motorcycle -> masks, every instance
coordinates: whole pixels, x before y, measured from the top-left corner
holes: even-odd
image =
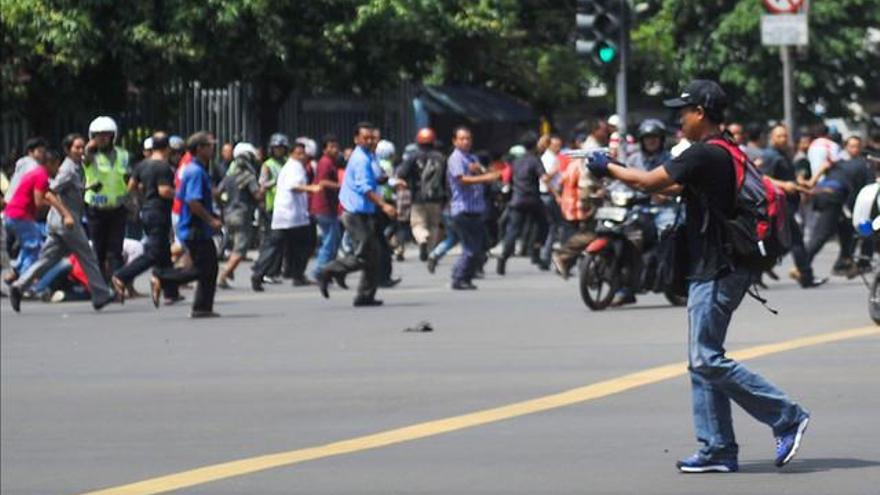
[[[639,293],[655,292],[664,294],[667,300],[674,306],[685,306],[688,298],[669,287],[662,287],[655,283],[656,269],[656,258],[652,256],[652,249],[658,244],[659,236],[653,219],[666,208],[650,204],[650,196],[625,189],[610,190],[607,204],[599,207],[595,213],[597,237],[586,248],[579,266],[579,286],[582,299],[591,310],[602,310],[610,306],[615,295],[621,288],[628,287]],[[678,202],[676,208],[684,207]]]

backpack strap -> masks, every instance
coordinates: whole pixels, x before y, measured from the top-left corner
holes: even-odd
[[[745,178],[745,169],[748,159],[743,151],[734,143],[727,139],[721,138],[714,138],[707,141],[708,144],[712,144],[720,147],[726,150],[731,157],[734,167],[736,178],[736,190],[739,190],[743,185]]]

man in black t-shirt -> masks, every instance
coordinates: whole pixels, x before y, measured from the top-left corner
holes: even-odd
[[[539,187],[542,180],[546,179],[546,172],[544,166],[536,153],[538,137],[535,132],[529,131],[520,139],[520,143],[527,151],[524,155],[516,159],[513,164],[512,195],[508,208],[509,220],[504,236],[503,249],[501,255],[497,261],[496,271],[498,275],[505,275],[507,259],[513,255],[515,248],[516,241],[526,223],[530,220],[537,230],[531,252],[538,253],[543,245],[548,232],[548,224],[544,204],[541,200]],[[543,269],[547,269],[550,265],[538,265]],[[533,260],[537,260],[541,263],[539,259],[533,256]]]
[[[171,212],[174,195],[174,173],[168,160],[170,150],[168,134],[160,131],[152,134],[153,148],[149,157],[136,166],[129,180],[128,188],[131,193],[139,191],[143,199],[140,212],[140,218],[145,232],[144,253],[116,272],[110,280],[119,293],[139,275],[151,267],[163,268],[172,266],[170,251]],[[182,299],[176,286],[169,284],[163,289],[166,304],[172,304]]]
[[[665,102],[668,107],[680,109],[683,135],[693,144],[674,160],[649,172],[631,169],[611,162],[608,156],[598,151],[592,155],[588,166],[591,173],[600,178],[608,176],[644,191],[683,195],[687,205],[689,353],[689,368],[691,381],[694,424],[697,440],[703,445],[694,455],[678,462],[677,467],[682,473],[738,471],[738,446],[734,437],[730,404],[732,399],[755,418],[771,427],[777,439],[776,464],[779,468],[794,458],[809,420],[809,414],[766,380],[725,355],[724,343],[731,318],[757,274],[740,265],[726,253],[724,219],[733,217],[736,191],[733,159],[724,148],[707,141],[719,137],[727,97],[715,81],[697,80],[690,83],[679,97]]]

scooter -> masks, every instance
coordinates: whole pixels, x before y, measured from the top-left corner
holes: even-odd
[[[588,245],[579,266],[579,285],[581,296],[586,306],[592,310],[602,310],[610,306],[615,294],[626,285],[640,293],[653,292],[663,293],[668,301],[675,306],[687,305],[687,298],[668,287],[658,287],[655,283],[656,263],[650,252],[657,245],[659,238],[653,219],[664,208],[650,205],[650,196],[626,188],[609,191],[609,201],[595,212],[597,238]],[[682,208],[681,203],[677,203],[675,208]]]

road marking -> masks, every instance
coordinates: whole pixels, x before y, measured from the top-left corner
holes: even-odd
[[[367,450],[415,440],[558,408],[596,399],[681,376],[687,374],[686,363],[681,362],[652,368],[551,395],[499,407],[432,421],[318,446],[237,460],[203,467],[120,486],[90,492],[82,495],[149,495],[162,493],[279,467],[293,465],[308,461]],[[809,336],[776,343],[756,346],[729,353],[730,358],[746,360],[798,349],[862,337],[880,335],[878,327],[863,327]]]

